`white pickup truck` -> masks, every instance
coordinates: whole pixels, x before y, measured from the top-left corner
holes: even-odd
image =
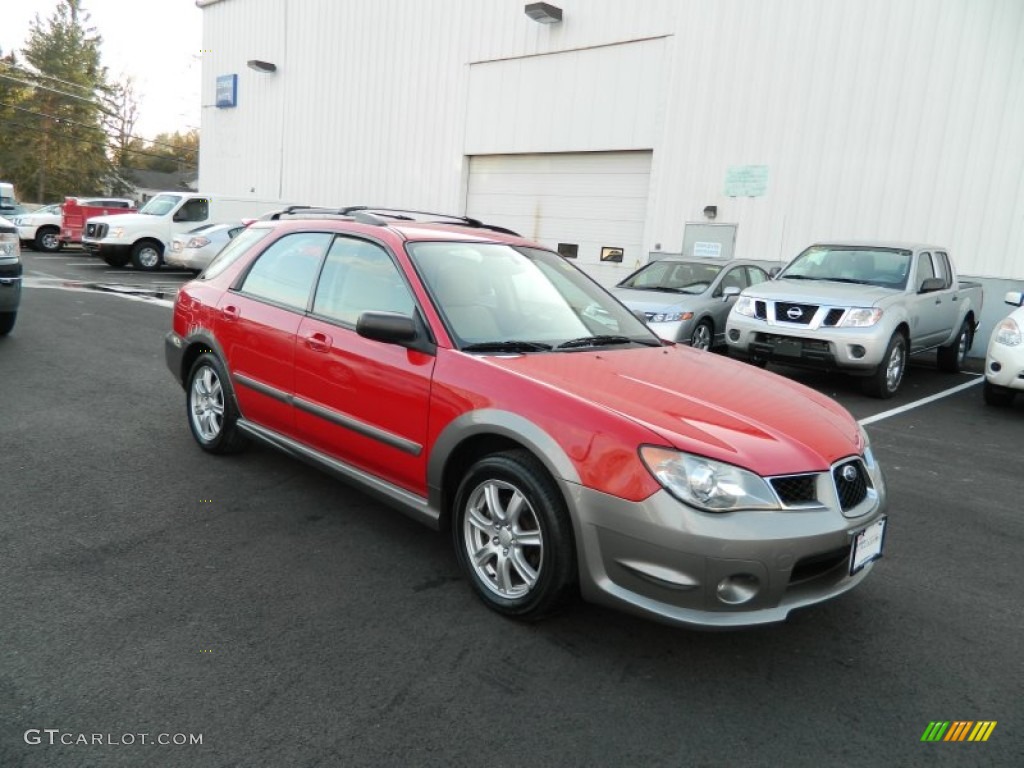
[[[138,270],[157,270],[163,263],[163,256],[172,238],[206,224],[246,218],[256,218],[268,210],[284,207],[279,201],[247,200],[185,192],[163,192],[153,197],[138,212],[113,216],[96,216],[87,220],[81,242],[89,253],[100,257],[113,267],[123,267],[130,261]]]
[[[730,350],[758,365],[773,361],[787,365],[840,370],[864,377],[864,390],[870,395],[886,399],[896,394],[904,375],[908,356],[937,348],[939,369],[958,373],[971,347],[981,314],[983,295],[981,285],[959,280],[946,248],[921,244],[844,242],[813,244],[790,262],[773,280],[743,290],[727,319],[726,338]]]

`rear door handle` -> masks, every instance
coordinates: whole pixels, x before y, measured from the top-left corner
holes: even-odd
[[[234,321],[240,318],[240,312],[238,308],[232,305],[221,307],[221,314],[225,319]]]
[[[305,337],[307,345],[313,350],[319,352],[326,352],[330,350],[333,342],[332,338],[328,335],[321,332],[315,332]]]

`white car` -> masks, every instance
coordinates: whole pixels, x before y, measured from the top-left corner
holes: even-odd
[[[1005,296],[1005,303],[1017,308],[996,326],[991,336],[986,356],[984,394],[985,403],[995,406],[1009,406],[1018,392],[1024,392],[1024,292],[1008,292]]]
[[[38,251],[53,252],[60,250],[61,204],[53,204],[38,209],[34,211],[16,216],[12,221],[18,230],[18,235],[23,247],[31,245],[33,249]]]
[[[234,222],[204,225],[183,234],[176,235],[172,238],[169,250],[163,255],[166,264],[192,270],[203,270],[229,241],[246,228],[245,222]]]

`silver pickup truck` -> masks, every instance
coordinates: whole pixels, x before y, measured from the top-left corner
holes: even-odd
[[[793,260],[771,281],[743,290],[727,319],[726,338],[730,350],[758,365],[773,361],[787,365],[840,370],[864,377],[865,392],[884,399],[894,395],[902,382],[908,356],[937,348],[939,369],[958,373],[970,349],[981,313],[983,297],[981,285],[959,280],[946,248],[922,244],[849,242],[813,244]]]

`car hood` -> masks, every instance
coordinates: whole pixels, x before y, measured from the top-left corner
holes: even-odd
[[[834,401],[802,385],[735,360],[681,346],[658,347],[489,357],[483,359],[528,379],[592,403],[649,428],[653,443],[659,439],[679,449],[738,465],[765,476],[824,470],[841,458],[864,452],[859,427],[851,415]]]
[[[656,313],[674,310],[684,311],[691,308],[700,294],[692,295],[624,288],[617,288],[612,290],[613,295],[630,309]]]
[[[842,306],[873,306],[885,299],[901,294],[902,290],[885,288],[869,285],[843,283],[824,280],[805,280],[781,278],[754,286],[743,291],[743,295],[777,301],[787,301]]]

